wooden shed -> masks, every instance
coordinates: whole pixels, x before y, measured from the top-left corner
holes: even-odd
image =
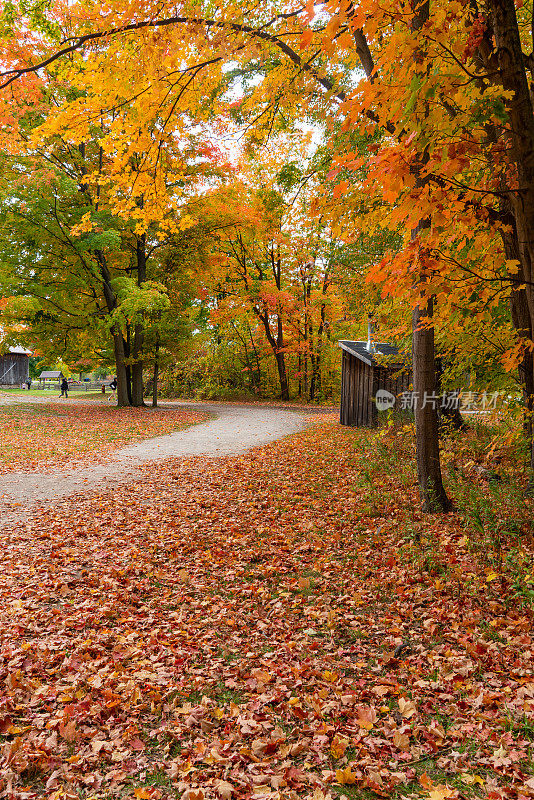
[[[341,424],[352,427],[367,426],[375,426],[378,422],[378,411],[375,401],[378,390],[385,389],[397,398],[403,392],[409,389],[412,379],[411,371],[403,364],[396,346],[385,343],[374,343],[369,339],[365,341],[339,341],[342,352],[342,370],[340,420]]]
[[[0,386],[19,386],[29,380],[29,358],[31,352],[21,347],[14,346],[8,349],[4,354],[0,355]]]

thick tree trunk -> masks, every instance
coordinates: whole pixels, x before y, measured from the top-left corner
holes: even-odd
[[[519,376],[523,389],[525,410],[524,423],[524,433],[528,444],[529,456],[528,464],[531,471],[530,480],[530,490],[534,490],[534,353],[525,348],[519,368]],[[534,333],[525,289],[521,288],[512,292],[510,299],[511,315],[514,326],[520,337],[534,341]],[[520,279],[521,272],[517,275]]]
[[[276,359],[279,378],[280,386],[280,395],[282,400],[289,400],[289,388],[288,384],[285,360],[284,353],[276,352]]]
[[[156,336],[155,352],[154,357],[153,380],[152,403],[152,407],[157,407],[158,391],[159,365],[159,353],[160,345],[159,332]]]
[[[132,406],[137,407],[144,406],[143,365],[144,325],[138,321],[134,327],[134,336],[132,352],[131,372],[132,378]],[[137,282],[140,287],[146,280],[146,234],[136,236]]]
[[[137,407],[145,405],[143,393],[143,357],[142,353],[144,338],[144,329],[142,325],[136,324],[134,330],[134,338],[132,352],[131,374],[132,384],[132,406]]]
[[[423,511],[428,512],[444,512],[450,510],[451,504],[444,490],[441,472],[439,444],[439,417],[436,387],[434,329],[432,324],[433,310],[433,299],[425,299],[415,307],[412,318],[413,344],[413,381],[415,401],[416,453],[419,487]],[[412,20],[412,31],[420,30],[429,19],[430,9],[430,1],[411,0],[414,14]],[[416,186],[423,187],[425,180],[421,175],[421,169],[427,158],[425,153],[419,162],[414,165],[413,171],[416,177]],[[422,220],[412,232],[412,238],[416,239],[430,224],[430,220]],[[424,291],[425,277],[421,274],[415,288]],[[412,57],[419,64],[423,54],[417,49]],[[428,105],[425,105],[425,115],[428,114]]]
[[[114,344],[115,367],[117,378],[117,402],[120,407],[130,406],[131,400],[129,394],[129,383],[128,368],[126,364],[126,360],[129,354],[126,351],[122,332],[116,324],[111,330]],[[95,251],[96,258],[99,266],[105,303],[109,313],[111,313],[117,308],[117,298],[111,284],[111,276],[104,253],[101,251]]]
[[[416,450],[419,486],[424,512],[441,512],[450,510],[451,505],[443,486],[440,462],[438,415],[438,396],[436,392],[434,329],[430,323],[433,315],[433,302],[429,299],[424,307],[417,306],[413,313],[413,382],[415,401]]]
[[[115,365],[117,380],[117,403],[119,407],[125,407],[130,405],[128,394],[127,374],[125,361],[124,342],[122,332],[115,325],[112,331],[114,345]]]
[[[513,292],[511,300],[513,322],[520,336],[531,339],[534,331],[534,109],[521,44],[521,39],[514,0],[488,0],[488,4],[500,78],[504,89],[510,91],[512,96],[506,103],[509,120],[510,142],[507,151],[508,159],[517,171],[517,190],[509,194],[515,225],[515,241],[511,249],[517,249],[517,256],[521,266],[517,277],[524,282],[524,288]],[[526,425],[530,446],[530,468],[534,471],[534,451],[532,414],[534,409],[534,365],[531,353],[525,353],[519,370],[525,387]],[[509,249],[505,238],[505,246],[508,255]],[[531,484],[534,479],[531,471]]]
[[[518,282],[517,286],[522,288],[514,288],[510,296],[510,308],[513,325],[519,336],[523,339],[534,340],[534,333],[525,284],[525,278],[515,224],[511,226],[503,226],[504,230],[501,234],[507,259],[519,261],[520,265],[516,278]],[[524,425],[524,431],[529,451],[529,465],[531,472],[531,489],[534,488],[534,418],[534,354],[526,347],[519,368],[519,378],[523,389],[525,410]],[[505,203],[502,211],[508,215],[510,209]]]
[[[126,325],[126,338],[123,337],[123,343],[126,360],[126,372],[127,390],[128,394],[129,404],[132,405],[132,391],[131,368],[131,340],[130,327],[128,323]]]
[[[259,309],[255,306],[253,310],[257,317],[263,324],[267,339],[271,347],[276,360],[280,386],[280,395],[282,400],[289,400],[289,387],[284,354],[283,349],[284,344],[282,322],[280,315],[277,315],[277,335],[275,339],[272,332],[269,321],[269,316],[267,312],[261,313]]]

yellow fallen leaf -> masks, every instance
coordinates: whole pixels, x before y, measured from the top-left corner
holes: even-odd
[[[484,781],[479,775],[469,774],[471,773],[466,773],[460,775],[461,780],[465,783],[469,785],[479,784],[484,786]]]
[[[400,712],[402,716],[408,719],[412,717],[416,712],[416,706],[414,702],[410,700],[405,700],[404,698],[400,697],[398,701]]]
[[[337,673],[329,671],[323,671],[322,674],[322,678],[327,682],[333,683],[337,680],[339,676]]]
[[[395,747],[405,752],[409,752],[410,748],[410,739],[408,735],[400,732],[401,731],[395,731],[393,738],[393,742]]]
[[[357,782],[357,777],[353,774],[349,765],[344,769],[340,769],[336,770],[336,781],[340,784],[344,785],[347,784],[351,785]]]
[[[429,795],[429,800],[452,800],[458,797],[458,791],[445,786],[440,784],[441,785],[436,785],[433,789],[429,790],[428,797]]]

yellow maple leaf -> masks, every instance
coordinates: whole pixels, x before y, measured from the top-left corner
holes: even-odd
[[[452,789],[445,785],[440,784],[428,791],[428,797],[432,800],[453,800],[458,797],[458,793],[456,789]]]
[[[346,784],[351,785],[357,783],[357,778],[354,774],[349,765],[344,769],[340,769],[336,770],[336,781],[340,784],[344,785]]]

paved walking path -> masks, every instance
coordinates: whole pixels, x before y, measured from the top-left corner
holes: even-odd
[[[0,526],[11,524],[23,520],[32,507],[102,486],[110,486],[124,481],[136,467],[147,462],[173,457],[209,456],[214,457],[238,454],[296,432],[306,427],[305,416],[309,411],[300,412],[264,406],[258,407],[229,404],[191,403],[179,402],[165,405],[169,407],[178,407],[210,413],[214,417],[207,421],[167,435],[142,441],[114,452],[109,462],[66,471],[58,470],[51,473],[11,473],[0,477]],[[14,402],[22,401],[20,397]]]

